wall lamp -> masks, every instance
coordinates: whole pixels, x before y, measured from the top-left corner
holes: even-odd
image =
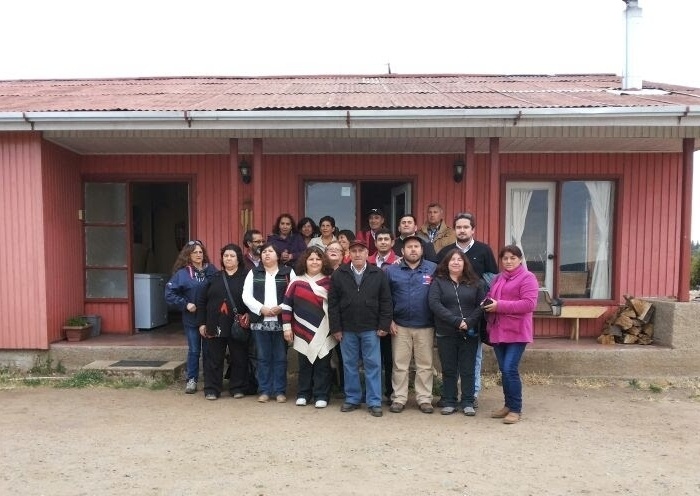
[[[462,158],[457,158],[453,165],[453,179],[456,183],[460,183],[464,177],[465,164]]]
[[[242,180],[244,184],[249,184],[251,181],[251,168],[247,161],[244,158],[239,165],[239,169]]]

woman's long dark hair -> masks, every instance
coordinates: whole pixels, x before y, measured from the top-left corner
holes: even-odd
[[[191,240],[181,250],[174,264],[172,271],[173,274],[181,268],[191,265],[191,261],[190,256],[197,246],[201,247],[203,254],[202,262],[204,266],[210,263],[207,251],[202,242],[198,240]]]
[[[281,213],[277,218],[274,225],[272,230],[273,234],[278,235],[281,233],[279,227],[280,221],[284,218],[288,218],[291,223],[291,229],[290,236],[297,232],[297,226],[292,215],[287,213]]]
[[[443,257],[436,270],[436,276],[446,279],[450,279],[449,268],[449,263],[452,257],[457,254],[461,257],[464,262],[463,270],[458,279],[458,283],[465,283],[469,285],[476,285],[479,281],[479,277],[475,272],[467,256],[459,249],[456,248],[451,250]]]

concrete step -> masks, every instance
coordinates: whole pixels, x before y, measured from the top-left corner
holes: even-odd
[[[96,360],[82,367],[82,370],[98,370],[111,377],[120,377],[147,378],[172,382],[179,380],[182,376],[186,365],[184,361],[148,360],[131,360]]]

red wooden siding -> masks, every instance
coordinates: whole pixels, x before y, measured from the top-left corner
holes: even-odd
[[[45,255],[47,263],[46,292],[47,327],[48,341],[52,342],[62,339],[61,328],[67,317],[84,314],[84,288],[82,223],[79,219],[78,212],[82,204],[82,193],[79,166],[80,157],[48,142],[42,142],[42,167],[44,224],[43,222]]]
[[[44,349],[48,348],[47,335],[46,294],[45,275],[60,261],[45,254],[43,227],[45,220],[42,205],[42,182],[41,141],[39,133],[0,133],[0,227],[4,239],[0,246],[0,258],[3,262],[3,282],[0,286],[0,298],[3,310],[0,314],[0,349]]]
[[[620,301],[624,293],[636,296],[675,296],[679,280],[678,257],[680,253],[680,222],[682,171],[682,154],[553,154],[501,155],[502,182],[511,179],[556,180],[561,179],[609,179],[617,181],[615,218],[613,242],[614,249],[613,296]],[[537,335],[567,335],[565,322],[543,320],[537,322]],[[598,336],[605,319],[595,321],[581,321],[581,336]]]
[[[503,240],[503,206],[498,203],[497,213],[488,209],[493,196],[502,197],[490,175],[492,157],[481,153],[468,162],[464,181],[456,184],[452,179],[454,156],[446,155],[328,155],[261,156],[250,185],[238,184],[238,198],[229,197],[232,182],[240,181],[235,161],[226,156],[176,156],[80,156],[80,172],[84,179],[99,180],[189,181],[192,186],[192,236],[204,240],[214,261],[218,247],[229,241],[241,242],[240,209],[252,208],[253,226],[268,233],[278,213],[288,211],[299,219],[303,206],[303,179],[354,180],[413,181],[413,210],[420,224],[425,220],[425,206],[432,201],[443,203],[448,221],[459,211],[470,210],[477,216],[477,238],[488,242],[496,252]],[[613,279],[616,298],[626,292],[638,296],[673,295],[678,284],[678,266],[674,261],[679,250],[677,211],[680,207],[682,156],[678,154],[522,154],[498,156],[501,188],[508,179],[548,179],[607,178],[617,181],[615,253],[618,260],[624,253],[625,261],[616,263]],[[58,213],[62,227],[46,227],[47,244],[60,245],[62,259],[78,252],[82,257],[82,246],[75,248],[73,241],[59,241],[63,233],[76,233],[75,214],[82,200],[80,190],[64,209],[66,192],[76,188],[62,182],[79,183],[72,163],[73,155],[47,144],[44,148],[47,211]],[[132,328],[132,310],[127,303],[91,303],[85,304],[84,313],[100,313],[104,331],[130,333]],[[80,298],[76,286],[65,294],[70,304],[80,310],[83,274],[81,259],[77,269],[68,264],[60,279],[80,282]],[[566,322],[538,321],[538,336],[567,335]],[[56,323],[66,316],[58,308],[60,298],[48,303],[50,319]],[[595,336],[603,323],[582,321],[582,335]],[[3,167],[3,174],[28,174],[26,167]],[[57,295],[63,283],[52,278],[50,293]],[[3,202],[17,212],[17,200],[4,197]],[[8,233],[17,236],[22,229],[17,227]],[[31,180],[25,177],[26,189],[31,190]],[[3,185],[17,180],[3,177]],[[54,331],[49,331],[50,340],[54,340]],[[25,294],[21,302],[32,300]],[[473,191],[473,198],[467,197],[467,191]],[[230,205],[235,205],[239,211],[231,211]],[[61,208],[48,206],[60,202]]]
[[[256,211],[260,211],[261,221],[256,221],[256,227],[266,233],[270,231],[277,216],[283,212],[289,212],[298,219],[303,213],[303,190],[300,184],[306,179],[349,180],[354,179],[396,181],[412,181],[414,185],[413,194],[413,212],[419,223],[425,222],[425,207],[432,201],[438,201],[446,208],[446,218],[450,218],[457,212],[465,209],[465,182],[457,184],[452,179],[454,156],[404,155],[345,155],[341,156],[311,155],[297,155],[293,156],[265,156],[262,165],[262,178],[254,178],[253,181],[260,180],[264,183],[264,201],[256,201]],[[240,202],[252,199],[243,195]],[[243,194],[253,192],[245,188]]]

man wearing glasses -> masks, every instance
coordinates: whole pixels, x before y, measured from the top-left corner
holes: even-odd
[[[251,270],[260,264],[260,249],[264,242],[263,234],[258,230],[252,229],[245,232],[243,239],[243,243],[245,248],[244,262],[247,270]]]

